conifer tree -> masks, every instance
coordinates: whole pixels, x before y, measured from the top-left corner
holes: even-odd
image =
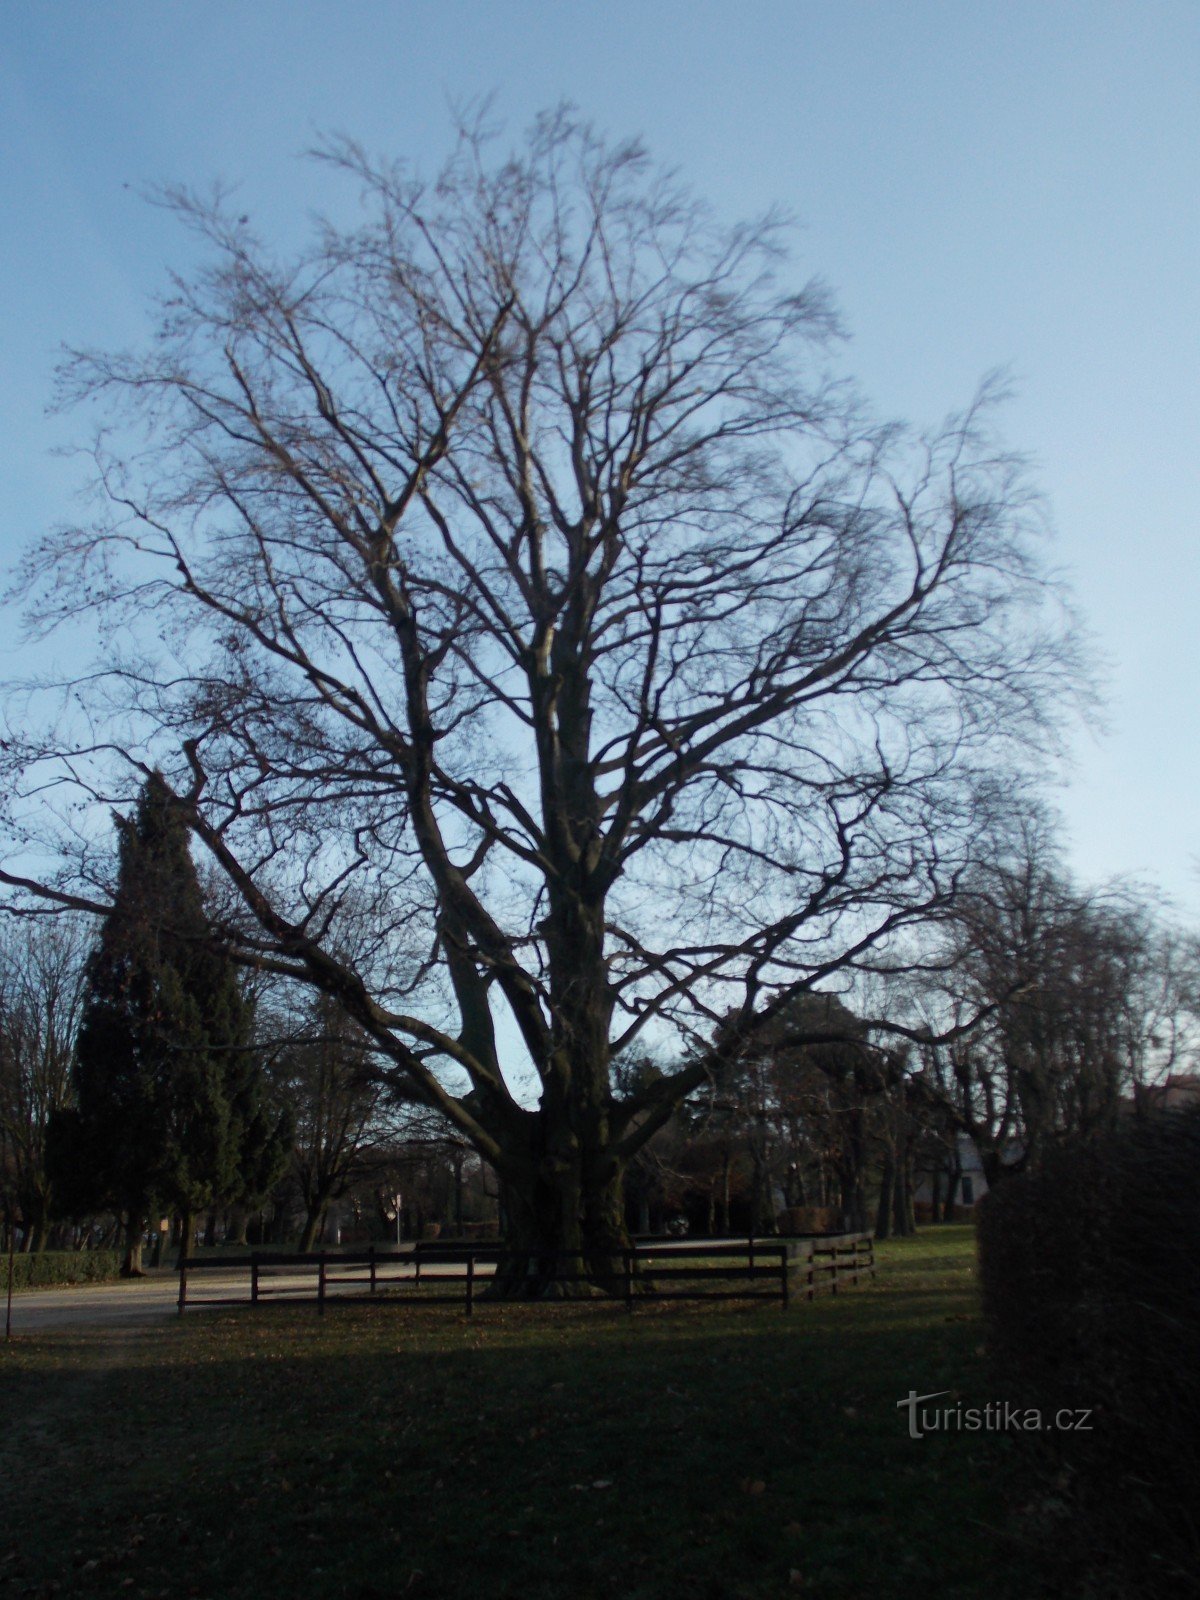
[[[60,1127],[53,1144],[60,1165],[72,1166],[74,1196],[118,1210],[125,1224],[125,1273],[139,1273],[143,1234],[152,1211],[169,1208],[183,1214],[187,1242],[192,1214],[210,1204],[261,1189],[281,1163],[284,1128],[268,1118],[251,1042],[253,1007],[244,994],[235,967],[213,938],[184,823],[161,777],[154,773],[143,788],[134,819],[118,819],[121,852],[113,904],[88,967],[87,989],[74,1063],[77,1109]]]

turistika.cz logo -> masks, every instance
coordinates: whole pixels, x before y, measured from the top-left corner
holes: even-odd
[[[946,1407],[934,1407],[926,1404],[949,1395],[952,1391],[939,1391],[923,1394],[910,1390],[907,1398],[897,1402],[897,1409],[907,1409],[910,1438],[919,1439],[930,1433],[1091,1431],[1092,1409],[1064,1408],[1047,1414],[1039,1408],[1022,1407],[1011,1402],[990,1402],[982,1406],[964,1406],[960,1401]]]

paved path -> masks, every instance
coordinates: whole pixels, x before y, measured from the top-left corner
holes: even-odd
[[[12,1300],[12,1330],[15,1335],[84,1326],[117,1328],[176,1315],[179,1277],[172,1271],[163,1269],[136,1281],[19,1292]],[[188,1312],[201,1309],[206,1301],[228,1297],[249,1303],[249,1271],[245,1268],[228,1271],[202,1270],[188,1274]],[[311,1306],[316,1293],[316,1272],[311,1267],[303,1273],[279,1272],[263,1276],[264,1289],[294,1289]],[[366,1266],[339,1269],[337,1255],[329,1255],[329,1272],[335,1275],[353,1275],[353,1284],[330,1285],[329,1296],[332,1301],[341,1292],[363,1292],[369,1284]],[[423,1260],[421,1270],[423,1280],[462,1272],[461,1265]],[[663,1252],[703,1242],[687,1239],[662,1243],[657,1248]],[[395,1258],[380,1257],[381,1277],[395,1271]],[[492,1270],[491,1264],[479,1263],[476,1281],[486,1278]],[[405,1254],[403,1271],[407,1274],[412,1257]],[[713,1241],[725,1245],[740,1241]]]
[[[83,1326],[118,1327],[175,1316],[177,1308],[178,1276],[166,1271],[140,1280],[26,1291],[14,1294],[12,1302],[12,1335]],[[188,1314],[203,1307],[207,1299],[235,1298],[249,1303],[249,1273],[245,1268],[227,1273],[209,1270],[188,1274]],[[316,1272],[312,1269],[302,1273],[264,1273],[263,1284],[273,1290],[292,1289],[311,1306],[316,1294]],[[353,1275],[361,1284],[331,1286],[329,1296],[335,1298],[339,1289],[365,1291],[369,1282],[366,1267],[353,1270]],[[426,1262],[422,1267],[423,1279],[462,1269]],[[330,1274],[338,1274],[336,1256],[329,1259]],[[480,1278],[491,1269],[481,1266]],[[4,1307],[0,1298],[0,1317]]]
[[[14,1294],[12,1302],[12,1330],[15,1335],[83,1325],[119,1325],[159,1318],[174,1313],[178,1292],[178,1279],[173,1273],[134,1281],[26,1291]]]

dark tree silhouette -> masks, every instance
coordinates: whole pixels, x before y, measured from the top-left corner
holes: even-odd
[[[98,795],[115,782],[112,746],[168,772],[174,795],[251,914],[242,957],[323,989],[370,1035],[396,1081],[443,1114],[499,1174],[510,1238],[530,1264],[508,1288],[540,1292],[581,1271],[602,1282],[624,1237],[620,1186],[627,1163],[713,1065],[705,1053],[624,1097],[613,1092],[609,1060],[649,1029],[697,1043],[732,1011],[725,1048],[781,1012],[792,994],[872,959],[872,950],[952,895],[996,801],[983,780],[1006,743],[1033,750],[1051,718],[1067,654],[1036,550],[1037,508],[975,408],[924,441],[868,420],[827,367],[836,324],[821,289],[782,287],[779,222],[725,228],[633,146],[609,147],[564,112],[541,119],[526,147],[496,162],[488,138],[469,129],[435,184],[339,142],[324,157],[363,188],[370,215],[360,228],[322,227],[310,252],[281,263],[219,202],[173,196],[210,253],[207,266],[175,280],[151,356],[80,355],[67,390],[146,424],[144,448],[98,459],[113,516],[49,543],[29,565],[37,615],[49,626],[93,605],[128,621],[135,643],[102,676],[134,719],[62,774]],[[337,924],[345,898],[377,915],[374,953],[346,959]],[[12,740],[18,792],[49,783],[50,746]],[[521,1070],[537,1076],[537,1107],[514,1090]],[[20,891],[36,876],[11,862],[3,879]]]
[[[185,1215],[185,1240],[191,1215],[215,1200],[270,1186],[287,1151],[279,1149],[282,1131],[266,1114],[250,1043],[252,1014],[232,961],[214,944],[188,842],[186,821],[157,773],[146,782],[133,820],[118,819],[121,852],[113,902],[87,967],[86,986],[73,1069],[74,1105],[52,1123],[51,1156],[76,1204],[113,1206],[125,1217],[125,1273],[139,1272],[143,1233],[153,1207],[171,1207]]]
[[[924,1045],[922,1084],[977,1146],[989,1185],[1039,1160],[1044,1151],[1068,1135],[1095,1136],[1115,1126],[1123,1106],[1131,1105],[1139,1086],[1165,1075],[1195,1050],[1194,945],[1174,929],[1144,892],[1121,882],[1085,889],[1071,879],[1050,819],[1034,807],[1023,816],[1009,839],[972,873],[943,927],[942,974],[926,983],[924,995],[934,1031],[973,1016],[982,1020],[953,1041]]]

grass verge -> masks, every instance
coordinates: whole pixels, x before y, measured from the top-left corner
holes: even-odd
[[[1010,1441],[996,1434],[909,1436],[898,1399],[942,1389],[969,1405],[987,1401],[971,1230],[955,1226],[882,1247],[879,1284],[783,1311],[774,1306],[642,1305],[632,1318],[608,1305],[481,1308],[470,1322],[451,1307],[356,1306],[201,1313],[187,1320],[120,1331],[80,1330],[20,1338],[0,1353],[0,1594],[192,1596],[223,1600],[285,1592],[302,1600],[491,1596],[528,1600],[763,1600],[776,1596],[939,1596],[1031,1596],[1038,1582],[1003,1529]]]

